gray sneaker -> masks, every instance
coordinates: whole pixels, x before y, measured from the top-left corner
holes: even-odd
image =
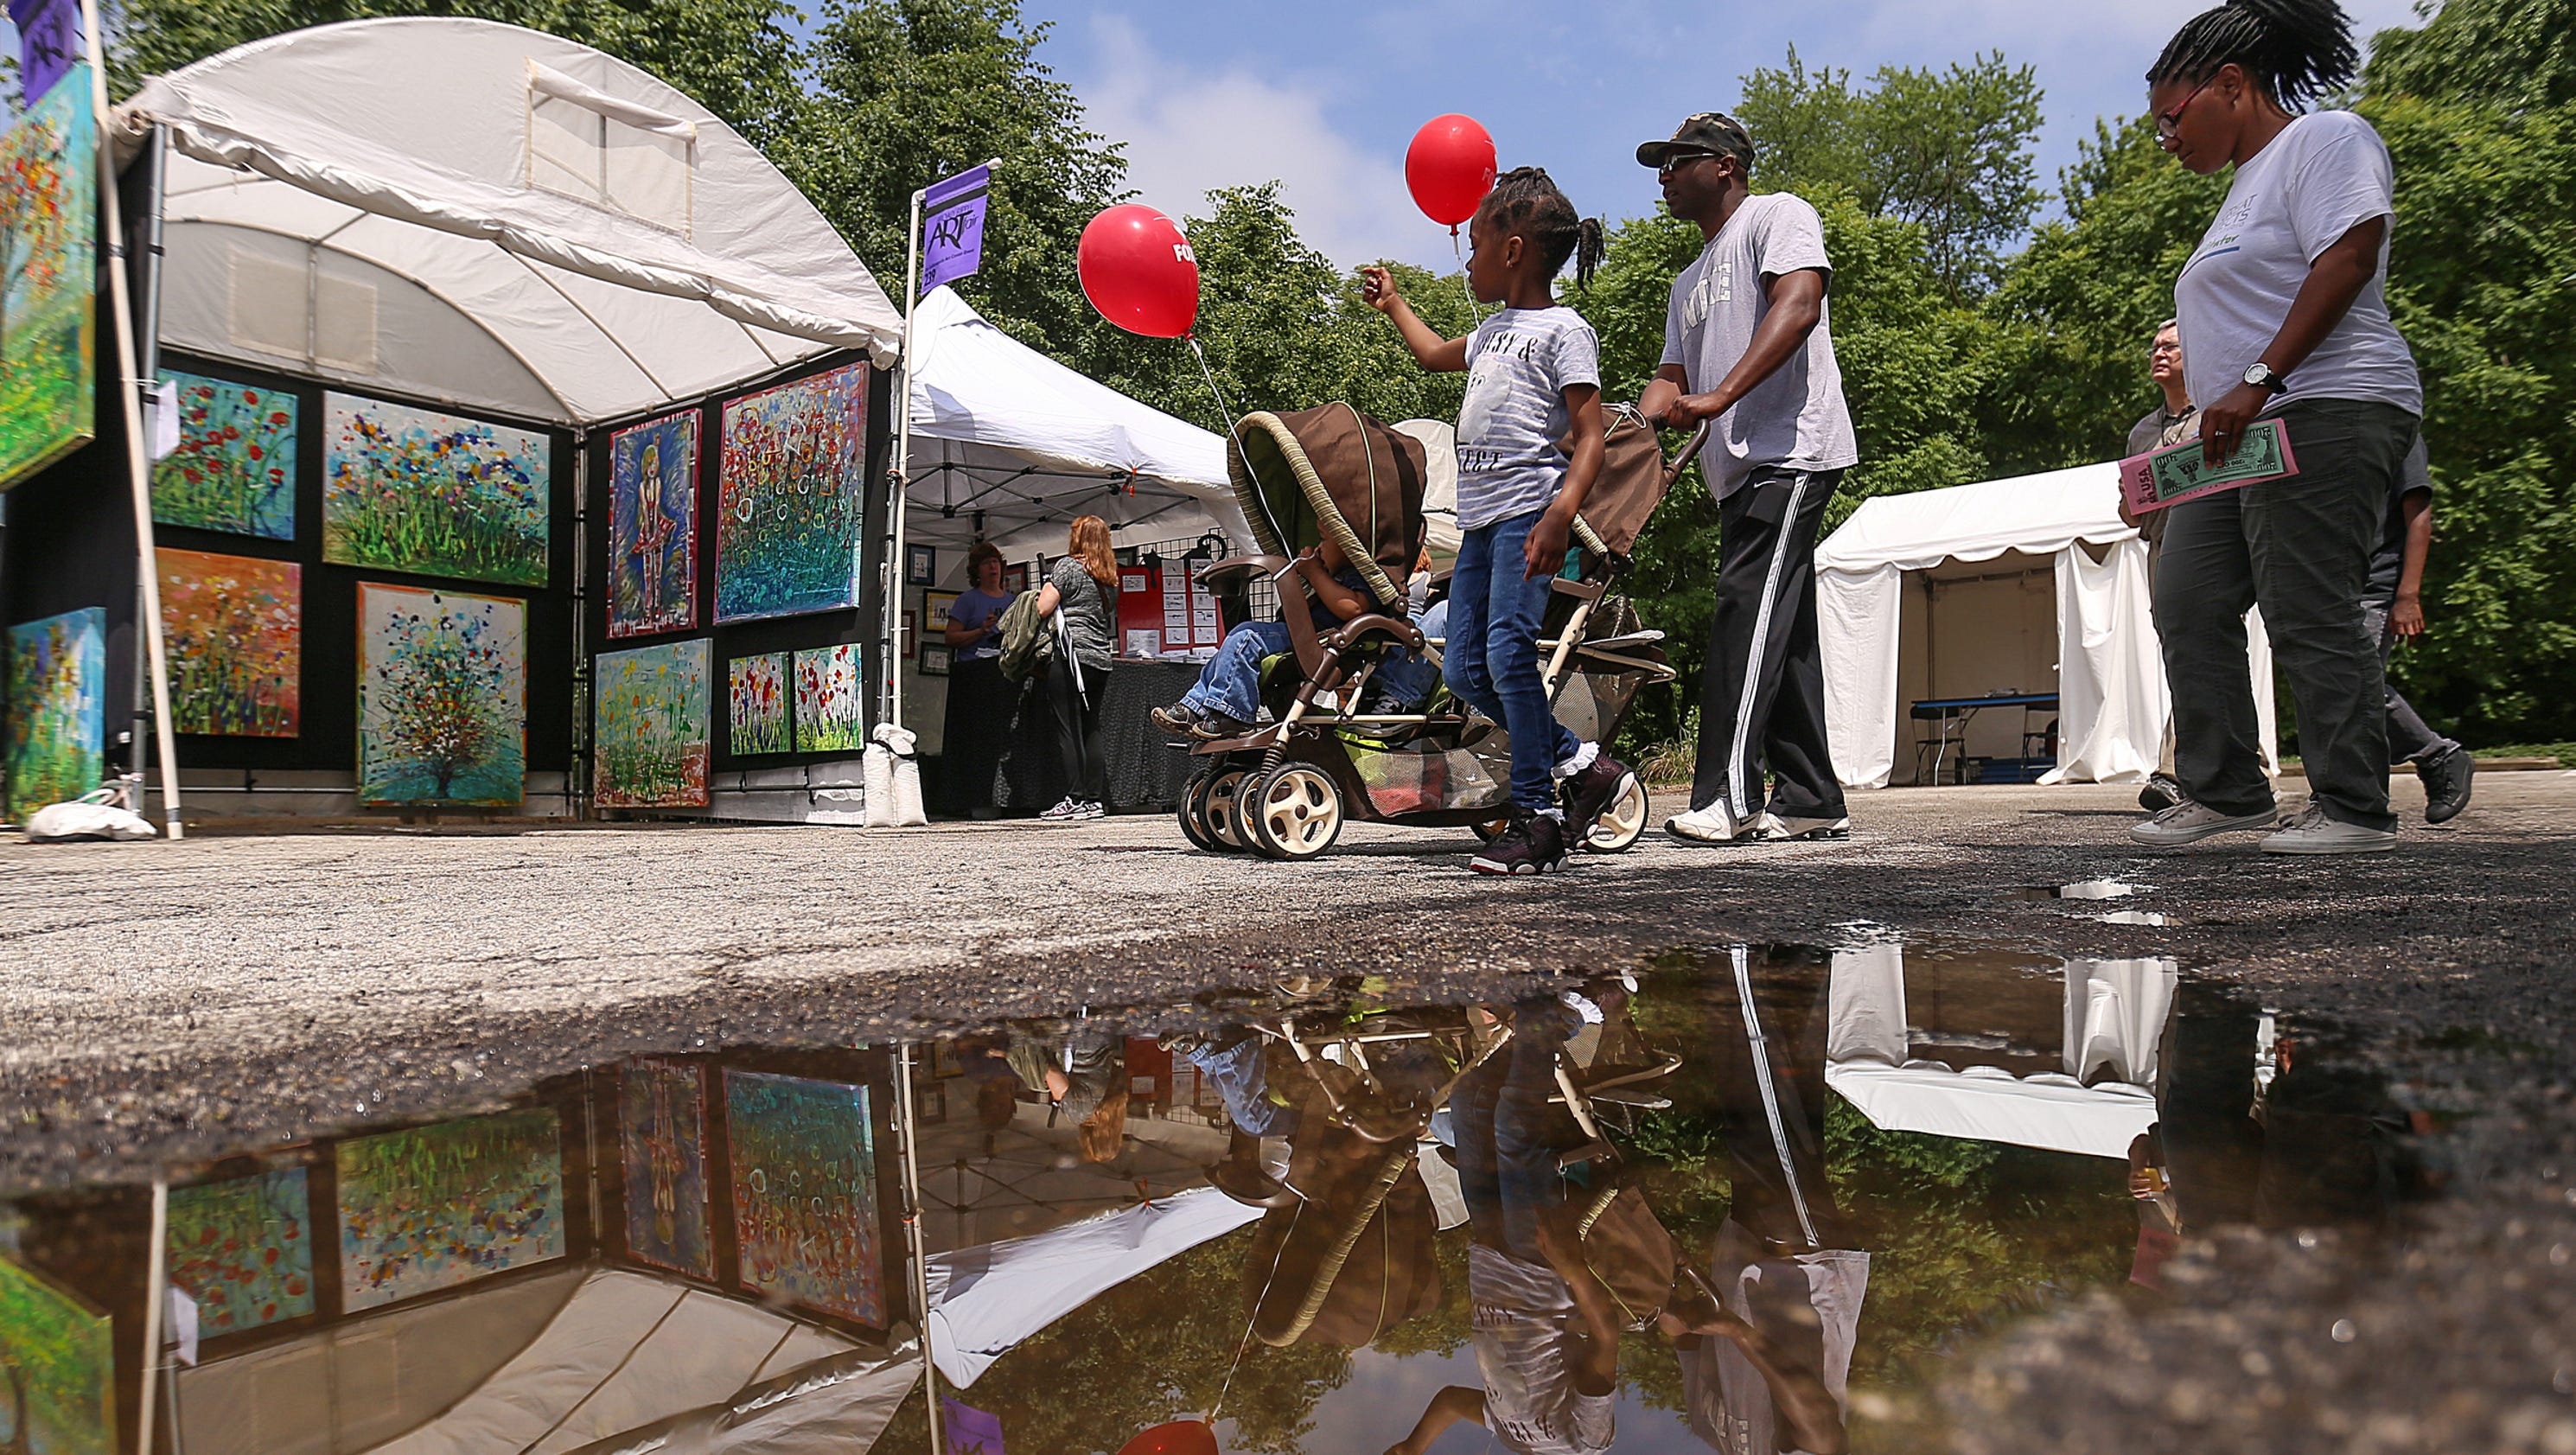
[[[2188,800],[2131,826],[2130,837],[2138,843],[2158,847],[2179,847],[2224,833],[2275,828],[2278,823],[2277,810],[2270,809],[2245,815],[2230,815]]]
[[[2332,855],[2390,852],[2396,847],[2398,836],[2394,831],[2370,829],[2329,818],[2321,806],[2312,804],[2261,842],[2262,851],[2275,854]]]
[[[2442,824],[2457,816],[2469,805],[2473,786],[2474,760],[2468,750],[2455,745],[2436,756],[2415,766],[2426,792],[2425,820],[2431,824]]]

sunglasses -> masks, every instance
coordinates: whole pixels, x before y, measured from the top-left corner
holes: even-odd
[[[1681,169],[1698,161],[1716,159],[1725,154],[1710,150],[1695,149],[1684,149],[1670,152],[1657,168],[1658,179],[1668,177]]]
[[[2217,79],[2217,74],[2213,73],[2170,109],[2156,116],[2156,137],[2160,146],[2170,148],[2177,140],[2179,119],[2184,111],[2198,95]]]

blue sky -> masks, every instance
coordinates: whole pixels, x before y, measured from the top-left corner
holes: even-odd
[[[1502,165],[1545,165],[1583,211],[1615,219],[1652,210],[1654,181],[1631,157],[1636,142],[1666,134],[1690,112],[1733,107],[1742,72],[1781,62],[1793,42],[1807,66],[1837,65],[1861,77],[1882,65],[1942,67],[1988,49],[2036,67],[2047,119],[2037,159],[2047,189],[2100,115],[2133,114],[2142,107],[2143,73],[2172,31],[2209,0],[1808,0],[1766,5],[1599,0],[1583,5],[1541,5],[1528,0],[1297,0],[1259,5],[1181,0],[1027,0],[1030,18],[1055,24],[1042,55],[1090,108],[1093,129],[1128,145],[1132,182],[1147,203],[1180,216],[1210,187],[1280,179],[1310,241],[1347,266],[1385,255],[1431,265],[1450,261],[1449,235],[1415,211],[1402,183],[1402,152],[1422,121],[1451,110],[1477,117],[1495,135]],[[2414,21],[2411,0],[2342,0],[2362,34]]]

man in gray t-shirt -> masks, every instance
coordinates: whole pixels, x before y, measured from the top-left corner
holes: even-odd
[[[1707,245],[1672,285],[1662,362],[1640,405],[1673,429],[1707,422],[1710,434],[1700,459],[1720,506],[1721,536],[1715,612],[1703,674],[1697,768],[1690,809],[1666,822],[1667,833],[1691,843],[1849,837],[1849,823],[1826,737],[1813,562],[1817,531],[1842,473],[1859,458],[1831,341],[1826,293],[1831,271],[1816,210],[1794,195],[1750,193],[1755,146],[1740,122],[1712,112],[1688,118],[1670,140],[1641,144],[1636,159],[1657,171],[1669,210],[1700,227]],[[1766,797],[1762,777],[1766,765],[1777,783]]]

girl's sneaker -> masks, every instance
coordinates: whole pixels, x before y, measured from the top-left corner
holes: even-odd
[[[1070,821],[1080,817],[1081,804],[1067,796],[1048,809],[1041,812],[1039,818],[1043,821],[1059,822]]]
[[[1480,873],[1502,875],[1537,874],[1562,870],[1565,862],[1566,825],[1563,820],[1551,815],[1518,817],[1471,861],[1470,867]]]
[[[1560,789],[1565,812],[1564,840],[1577,845],[1584,843],[1603,812],[1621,794],[1632,775],[1631,770],[1601,750],[1586,768],[1565,779]]]

